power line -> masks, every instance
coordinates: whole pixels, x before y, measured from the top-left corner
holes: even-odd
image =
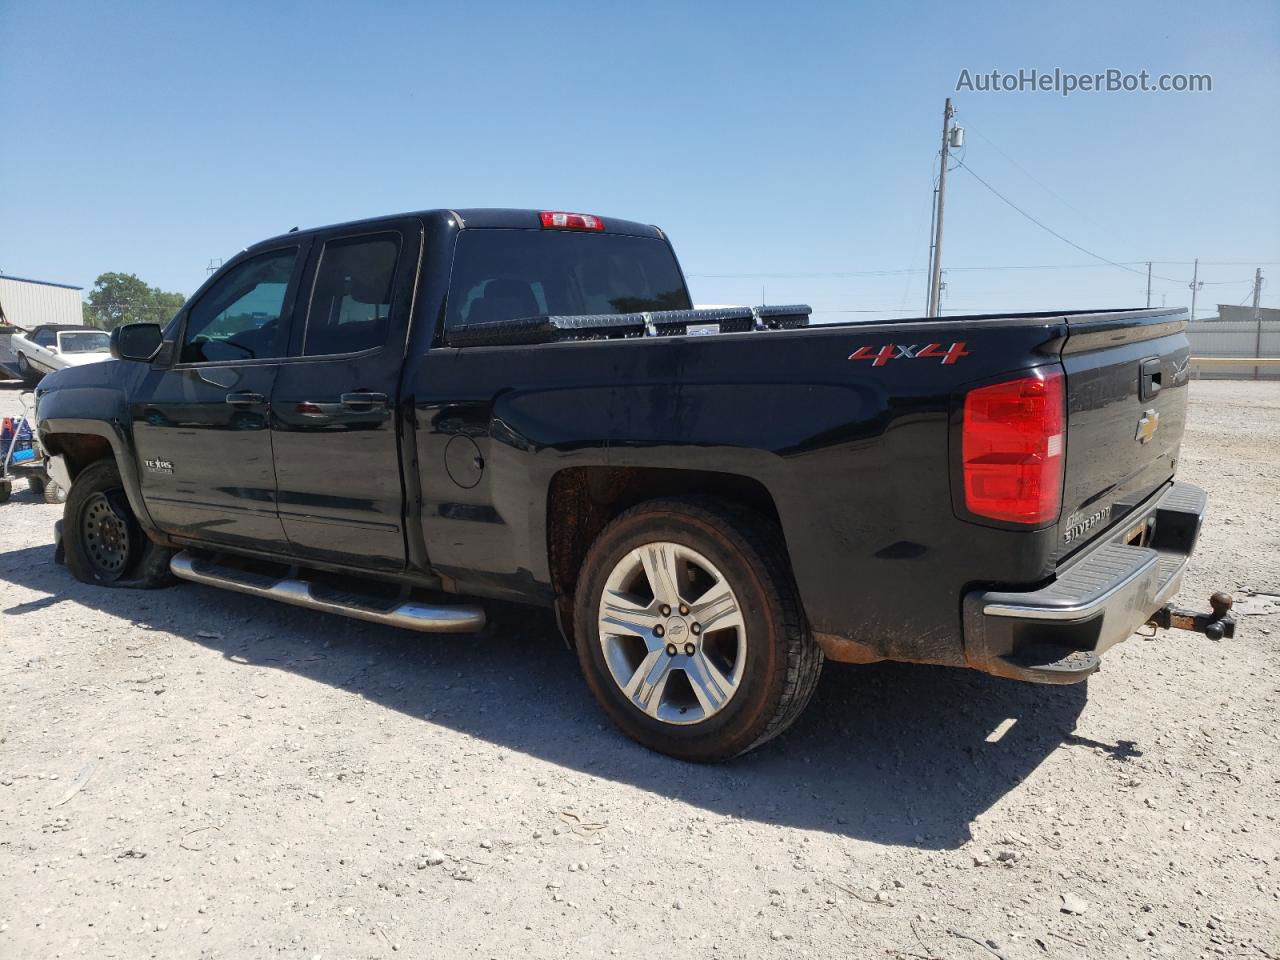
[[[927,269],[918,268],[853,271],[770,272],[766,273],[690,273],[685,275],[691,279],[829,279],[898,276],[902,275],[928,273]],[[1081,264],[1032,264],[946,267],[946,272],[1053,270],[1100,269],[1099,265],[1091,263]],[[1110,265],[1146,265],[1147,260],[1106,262]],[[1224,281],[1211,281],[1215,284],[1253,283],[1251,279]],[[1176,283],[1184,283],[1182,279],[1166,278],[1153,274],[1154,278]],[[1182,261],[1149,261],[1155,264],[1182,264]],[[1225,262],[1201,261],[1202,265],[1208,264],[1219,265]],[[1234,265],[1253,264],[1255,261],[1242,261]],[[1269,261],[1256,261],[1260,265],[1268,265]],[[1144,276],[1146,271],[1130,271]],[[1185,261],[1185,265],[1191,265],[1193,261]]]
[[[1083,219],[1092,223],[1090,218],[1019,163],[1016,159],[976,128],[969,126],[970,132],[975,133],[1029,179]],[[993,193],[1020,213],[1058,238],[1095,258],[1122,269],[1128,269],[1128,264],[1108,260],[1081,247],[1046,226],[1019,208],[992,187],[963,163],[967,152],[956,158],[956,164],[963,167]],[[1253,284],[1253,279],[1224,281],[1200,281],[1198,285],[1228,285],[1248,283]],[[1148,278],[1148,291],[1150,286],[1150,279],[1155,275],[1150,272],[1150,268],[1153,263],[1172,265],[1174,261],[1150,261],[1146,263]],[[1163,276],[1161,279],[1171,282],[1182,282]],[[1193,262],[1198,266],[1199,260]],[[1204,261],[1207,265],[1211,261]]]
[[[1020,164],[1016,159],[976,128],[970,126],[966,129],[976,134],[1000,154],[1029,179],[1073,212],[1092,225],[1097,226],[1092,219],[1055,191],[1036,177],[1033,173]]]
[[[958,164],[994,195],[1025,218],[1061,241],[1095,259],[1115,267],[1145,277],[1145,272],[1134,269],[1120,262],[1114,261],[1087,249],[1072,241],[1029,214],[1006,197],[963,163],[957,160]],[[1153,277],[1171,282],[1183,282],[1178,279],[1152,274]]]

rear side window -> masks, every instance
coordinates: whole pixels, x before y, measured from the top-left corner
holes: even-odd
[[[387,339],[392,292],[400,246],[399,234],[380,234],[330,241],[325,244],[317,270],[303,346],[303,355],[312,356],[356,352],[383,345]]]
[[[287,321],[282,315],[286,294],[297,256],[297,247],[291,247],[266,253],[236,265],[223,274],[189,311],[179,362],[192,363],[284,357],[288,338]]]
[[[473,324],[542,315],[611,314],[691,308],[690,300],[671,249],[664,241],[652,238],[523,229],[463,229],[457,240],[446,314],[446,328],[453,329]]]

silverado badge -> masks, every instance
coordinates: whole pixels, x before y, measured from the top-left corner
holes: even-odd
[[[1135,437],[1140,443],[1145,444],[1151,440],[1158,428],[1159,420],[1159,414],[1153,409],[1147,409],[1138,422]]]

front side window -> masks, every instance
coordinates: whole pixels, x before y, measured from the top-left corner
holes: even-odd
[[[392,294],[400,245],[398,234],[380,234],[330,241],[325,244],[316,274],[303,346],[303,355],[314,356],[357,352],[384,345],[387,340]]]
[[[220,278],[189,311],[179,361],[185,363],[248,360],[285,356],[288,337],[287,323],[282,315],[288,286],[293,273],[298,251],[296,246],[263,254],[235,266]]]
[[[446,314],[446,328],[453,329],[473,324],[544,315],[582,315],[689,309],[691,302],[673,253],[664,241],[654,238],[522,229],[463,229],[457,240]]]

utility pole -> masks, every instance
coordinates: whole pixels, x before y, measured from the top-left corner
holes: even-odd
[[[943,234],[943,214],[945,194],[945,183],[951,134],[951,121],[954,114],[951,99],[947,98],[945,102],[939,175],[935,207],[933,246],[931,256],[931,276],[927,316],[936,318],[939,314],[940,298],[942,238]]]
[[[1192,295],[1190,313],[1190,319],[1194,322],[1196,310],[1196,300],[1198,291],[1203,287],[1203,283],[1198,281],[1198,258],[1194,260],[1193,279],[1189,285]]]
[[[1260,296],[1262,284],[1261,268],[1256,268],[1252,299],[1253,317],[1256,327],[1255,357],[1261,357],[1262,325],[1260,311]],[[1260,369],[1255,366],[1254,375],[1255,380],[1260,378]]]
[[[1151,306],[1151,290],[1152,268],[1152,261],[1147,261],[1147,278],[1146,301],[1146,306],[1149,310]]]

